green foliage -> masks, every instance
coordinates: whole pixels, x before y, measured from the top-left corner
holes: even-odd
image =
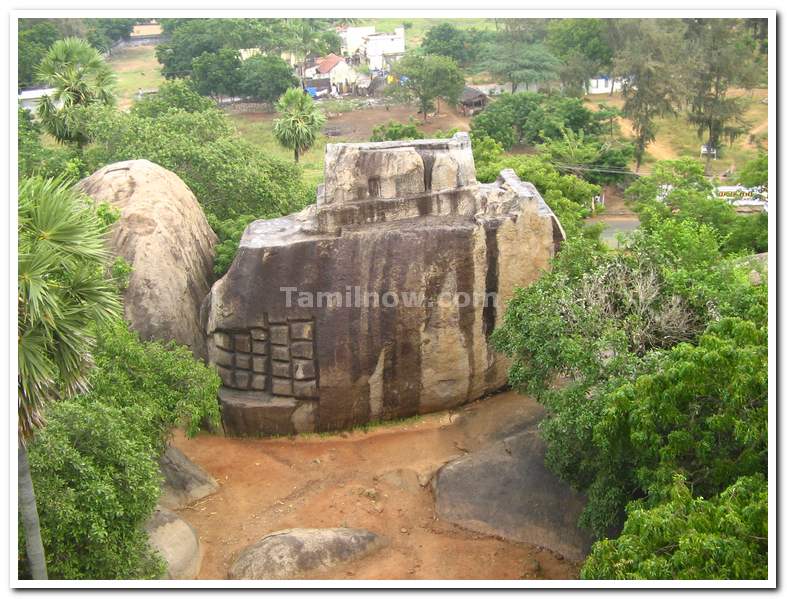
[[[97,216],[94,204],[62,181],[35,177],[20,180],[18,192],[18,361],[18,402],[20,435],[27,438],[41,422],[41,414],[47,403],[59,398],[72,396],[85,388],[87,372],[91,364],[95,338],[91,328],[93,323],[107,323],[118,315],[120,306],[116,293],[104,276],[108,258],[104,240],[105,228]]]
[[[419,110],[424,116],[425,121],[428,113],[435,108],[434,101],[443,98],[449,103],[456,104],[464,86],[464,78],[455,60],[446,56],[425,54],[411,51],[394,64],[393,73],[400,78],[400,86],[392,88],[401,93],[407,98],[417,102]]]
[[[315,142],[325,122],[325,116],[316,106],[311,97],[299,88],[289,88],[281,97],[277,103],[276,109],[279,116],[274,122],[273,132],[278,142],[283,146],[293,150],[296,164],[301,154],[309,149]]]
[[[118,407],[80,398],[55,403],[47,414],[47,426],[39,431],[29,449],[29,458],[41,525],[42,536],[48,560],[48,575],[54,579],[114,579],[157,578],[164,573],[164,562],[150,548],[142,524],[152,513],[159,495],[160,476],[154,448],[139,423]],[[136,397],[130,396],[127,412],[137,411]]]
[[[654,222],[659,222],[669,218],[678,221],[702,222],[711,226],[717,231],[722,254],[746,252],[763,252],[768,250],[768,215],[764,213],[753,215],[739,215],[728,202],[712,196],[713,185],[704,177],[702,164],[692,158],[657,162],[651,175],[642,177],[627,189],[626,197],[635,201],[634,209],[638,212],[643,230],[651,230]]]
[[[37,81],[36,69],[53,43],[62,37],[57,28],[51,23],[46,20],[36,19],[19,19],[18,44],[18,88],[32,87]]]
[[[233,261],[243,234],[246,228],[250,223],[259,218],[251,215],[242,215],[229,219],[221,220],[209,213],[207,217],[210,225],[219,238],[219,242],[215,247],[214,272],[217,277],[221,277],[227,272]]]
[[[370,141],[375,142],[399,140],[403,140],[424,139],[423,133],[419,131],[415,123],[412,119],[406,124],[393,121],[379,124],[374,127]]]
[[[206,52],[195,58],[192,62],[191,78],[197,91],[202,94],[215,97],[234,96],[239,93],[241,60],[238,51],[230,48],[223,48],[215,52]]]
[[[155,118],[173,110],[180,110],[191,113],[207,111],[215,107],[214,101],[202,96],[195,89],[190,79],[175,79],[164,82],[157,93],[146,96],[136,101],[132,108],[132,112],[136,115],[147,118]]]
[[[160,479],[158,460],[173,426],[182,426],[188,435],[196,434],[202,424],[218,426],[219,416],[216,396],[220,382],[214,370],[195,359],[186,347],[156,342],[142,343],[124,322],[119,320],[100,328],[94,366],[89,378],[89,391],[74,399],[55,403],[47,413],[47,425],[37,433],[30,447],[29,456],[39,509],[50,577],[82,579],[157,578],[163,573],[163,561],[149,549],[143,525],[152,513],[159,496]]]
[[[240,81],[239,90],[242,95],[263,102],[274,103],[287,89],[298,86],[298,79],[294,76],[292,67],[278,56],[258,55],[245,59],[240,68]]]
[[[512,92],[516,92],[519,86],[545,83],[554,79],[558,72],[561,62],[540,43],[526,43],[508,36],[502,36],[486,46],[481,64],[481,66],[493,75],[511,84]]]
[[[740,478],[716,497],[709,499],[695,498],[681,476],[676,476],[667,502],[649,509],[634,504],[629,508],[627,521],[620,538],[597,542],[582,569],[582,579],[641,579],[664,580],[689,579],[768,579],[768,517],[768,495],[767,480],[761,475]]]
[[[549,413],[540,428],[547,443],[546,464],[562,478],[587,494],[589,500],[580,522],[600,537],[608,535],[620,525],[625,504],[641,496],[654,505],[661,500],[674,472],[684,474],[697,494],[716,494],[739,477],[763,470],[767,433],[767,286],[750,284],[747,265],[722,256],[716,229],[688,220],[652,220],[650,227],[633,235],[620,253],[611,253],[589,239],[569,238],[552,264],[554,268],[526,289],[518,290],[493,338],[498,348],[514,359],[509,378],[512,385],[538,397]]]
[[[543,157],[536,155],[499,155],[496,148],[488,145],[482,151],[489,151],[489,154],[477,155],[480,159],[498,157],[488,162],[476,162],[477,179],[482,182],[493,182],[503,169],[510,168],[514,170],[521,180],[531,182],[538,190],[546,202],[558,217],[568,236],[579,234],[597,235],[600,230],[582,226],[581,221],[591,213],[590,205],[593,197],[600,194],[601,188],[570,174],[562,174]],[[477,138],[473,136],[474,144]]]
[[[117,256],[113,262],[110,269],[111,277],[120,293],[125,292],[128,286],[133,269],[131,264],[126,261],[123,257]]]
[[[540,147],[541,154],[555,165],[562,172],[573,174],[595,184],[615,183],[622,181],[627,171],[627,166],[634,153],[632,144],[613,138],[604,139],[598,138],[586,139],[583,129],[578,134],[569,129],[564,131],[562,139],[551,139]]]
[[[421,44],[422,51],[426,54],[439,55],[448,57],[461,65],[466,65],[475,59],[478,52],[478,48],[473,31],[458,28],[450,23],[444,22],[429,28]]]
[[[81,178],[87,174],[86,167],[77,150],[69,146],[52,147],[42,145],[40,126],[33,120],[30,111],[20,108],[18,112],[18,172],[20,178],[38,176],[51,178],[60,177],[64,180],[75,181]]]
[[[767,153],[760,153],[757,157],[745,163],[738,176],[738,183],[747,187],[768,186],[768,157]]]
[[[146,118],[133,112],[99,111],[90,115],[92,145],[85,150],[85,158],[92,170],[113,162],[134,159],[148,159],[176,173],[194,193],[205,211],[222,220],[251,213],[260,218],[268,218],[288,213],[306,204],[306,192],[297,166],[268,156],[257,147],[237,137],[231,124],[223,113],[215,109],[191,113],[180,110],[171,110],[154,118]]]
[[[44,57],[37,70],[37,79],[53,87],[54,91],[40,100],[37,109],[37,115],[41,121],[43,128],[61,142],[74,142],[81,147],[87,140],[86,130],[87,124],[81,117],[82,113],[76,109],[94,105],[111,105],[115,102],[114,88],[116,77],[99,52],[85,41],[78,38],[68,38],[56,41]]]
[[[547,45],[551,52],[563,62],[560,71],[560,76],[565,89],[577,95],[582,95],[592,77],[609,72],[612,61],[612,50],[609,46],[607,32],[607,23],[604,19],[590,18],[556,19],[548,24]]]
[[[489,137],[501,143],[506,150],[515,145],[543,143],[549,140],[563,140],[564,131],[569,130],[577,134],[581,131],[588,136],[595,136],[615,132],[612,123],[616,115],[614,111],[604,111],[594,112],[585,107],[580,99],[524,92],[513,94],[503,94],[472,120],[471,129],[477,137]]]

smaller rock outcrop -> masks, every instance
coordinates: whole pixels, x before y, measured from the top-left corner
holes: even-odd
[[[150,545],[161,554],[167,564],[166,579],[190,579],[196,577],[201,565],[201,554],[199,540],[197,533],[188,523],[173,512],[165,508],[157,506],[156,510],[146,524],[145,529],[149,536]]]
[[[258,580],[267,579],[299,579],[321,574],[332,568],[370,554],[385,545],[383,538],[372,532],[363,529],[343,528],[312,529],[302,528],[282,530],[266,536],[259,541],[241,551],[230,568],[229,578]]]
[[[545,446],[534,425],[479,450],[448,463],[439,470],[434,480],[436,507],[439,517],[469,530],[544,547],[577,562],[584,559],[591,547],[591,537],[576,525],[585,502],[583,497],[548,471],[544,464]]]
[[[203,357],[205,353],[205,342],[199,319],[200,306],[213,281],[214,246],[218,241],[194,195],[177,175],[147,160],[132,160],[108,165],[81,181],[77,187],[98,202],[107,202],[120,211],[120,218],[113,226],[108,243],[114,255],[123,257],[133,268],[128,287],[124,294],[125,317],[143,339],[174,340],[191,348],[195,355]]]
[[[164,479],[161,496],[159,502],[163,507],[171,509],[179,509],[213,493],[218,490],[218,484],[212,476],[199,466],[191,461],[177,447],[169,446],[162,456],[159,461],[160,469]]]

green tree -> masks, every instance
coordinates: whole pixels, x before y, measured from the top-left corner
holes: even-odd
[[[316,19],[300,18],[298,19],[290,19],[286,22],[284,45],[297,62],[299,75],[303,75],[304,68],[306,59],[311,55],[321,56],[332,52],[339,53],[341,45],[341,39],[335,31],[331,30],[323,19]]]
[[[412,119],[407,123],[400,123],[393,121],[386,123],[377,125],[374,127],[370,141],[375,142],[401,140],[423,139],[424,135],[417,127]]]
[[[557,167],[561,172],[573,174],[595,184],[613,183],[622,181],[627,172],[627,165],[633,155],[633,145],[613,137],[605,139],[586,137],[583,129],[576,133],[570,129],[564,129],[562,139],[551,139],[539,147],[541,153]]]
[[[428,111],[435,109],[435,101],[442,97],[448,102],[456,103],[464,87],[464,78],[454,60],[445,56],[422,54],[411,52],[395,63],[393,71],[400,79],[401,85],[398,89],[404,96],[417,102],[419,110],[426,123]]]
[[[463,65],[469,63],[474,56],[474,48],[471,44],[470,35],[464,30],[456,27],[450,23],[445,22],[431,27],[427,32],[421,44],[422,51],[427,54],[446,56]]]
[[[658,19],[635,19],[623,21],[617,25],[623,42],[619,53],[615,58],[614,72],[622,76],[622,94],[624,98],[623,115],[630,120],[635,136],[634,155],[638,172],[647,147],[656,137],[655,118],[669,114],[675,114],[681,99],[682,90],[675,75],[675,65],[679,63],[684,47],[683,39],[684,29],[679,21]]]
[[[120,314],[120,303],[116,293],[104,277],[107,255],[104,239],[105,228],[91,203],[57,180],[32,178],[21,180],[19,188],[18,248],[18,334],[19,488],[20,514],[27,544],[27,554],[33,577],[39,579],[47,576],[35,496],[29,469],[26,445],[36,429],[41,426],[46,405],[58,399],[75,395],[86,388],[88,372],[92,362],[91,351],[95,344],[94,323],[107,323]]]
[[[732,142],[749,128],[743,117],[746,108],[741,98],[729,96],[730,88],[734,86],[750,89],[754,85],[756,73],[753,51],[746,46],[742,38],[744,34],[733,19],[691,19],[687,29],[688,66],[687,81],[688,109],[687,118],[708,147],[719,150],[723,141]],[[706,154],[705,173],[711,174],[711,154]]]
[[[747,187],[768,186],[768,155],[765,153],[760,153],[757,157],[745,163],[738,176],[739,183]]]
[[[241,65],[239,74],[240,78],[239,90],[242,95],[267,103],[274,103],[287,89],[298,86],[298,79],[294,76],[292,67],[278,56],[264,55],[258,55],[246,59]]]
[[[224,96],[237,96],[241,85],[241,61],[237,51],[229,48],[223,48],[215,53],[204,53],[193,60],[192,65],[191,76],[196,89],[199,93],[219,99]]]
[[[489,45],[484,52],[484,58],[480,64],[493,75],[501,78],[512,85],[512,93],[516,92],[520,85],[525,85],[526,89],[531,85],[546,83],[556,78],[560,67],[560,61],[541,43],[523,44],[515,44],[508,40],[503,39]]]
[[[587,91],[589,79],[602,73],[608,73],[612,65],[612,51],[609,45],[606,32],[607,26],[604,20],[595,18],[584,18],[580,19],[555,19],[548,24],[547,45],[551,52],[563,62],[560,72],[561,79],[566,90],[580,96]]]
[[[78,118],[78,113],[73,109],[96,104],[111,105],[115,102],[114,87],[116,77],[97,50],[89,45],[86,41],[76,38],[66,38],[53,44],[39,66],[37,72],[38,79],[51,86],[54,90],[51,95],[42,97],[37,109],[37,114],[46,130],[60,142],[75,142],[80,148],[88,141],[84,131],[85,123]]]
[[[316,106],[311,97],[298,88],[290,88],[282,95],[276,106],[278,117],[274,122],[273,131],[275,137],[282,146],[293,150],[296,164],[301,154],[309,149],[315,142],[325,121],[325,116]]]
[[[664,580],[689,579],[766,579],[768,575],[768,483],[762,475],[740,478],[718,496],[708,499],[693,497],[683,478],[676,475],[668,502],[649,509],[633,503],[628,511],[628,516],[621,537],[596,543],[581,572],[583,579],[641,579]]]
[[[43,59],[49,47],[56,41],[62,37],[55,25],[46,20],[34,19],[19,19],[18,24],[18,58],[17,64],[18,70],[18,88],[30,87],[35,84],[37,80],[36,68]]]
[[[147,95],[135,102],[131,111],[136,115],[147,118],[154,118],[173,110],[181,110],[191,113],[204,112],[215,108],[215,103],[210,99],[199,94],[194,88],[193,82],[189,79],[173,79],[163,83],[156,94]]]

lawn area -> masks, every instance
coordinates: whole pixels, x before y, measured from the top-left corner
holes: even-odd
[[[161,71],[161,67],[155,56],[155,46],[139,46],[116,51],[107,61],[117,76],[117,83],[118,103],[121,109],[127,108],[132,104],[138,89],[157,89],[164,81]]]
[[[482,30],[493,30],[495,26],[493,19],[473,18],[458,18],[448,19],[442,18],[422,19],[404,18],[376,18],[359,20],[358,25],[375,25],[378,32],[393,32],[395,28],[404,24],[406,28],[405,35],[407,48],[420,45],[427,31],[433,26],[443,23],[450,23],[458,28],[467,29],[474,28]]]
[[[251,113],[245,114],[228,115],[235,125],[241,137],[263,149],[266,154],[289,161],[294,161],[293,153],[279,144],[273,134],[273,124],[274,114]],[[303,169],[304,181],[311,186],[322,182],[325,147],[329,139],[324,135],[320,135],[312,148],[300,157],[300,165]]]

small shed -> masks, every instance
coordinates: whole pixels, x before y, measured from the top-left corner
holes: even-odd
[[[478,89],[473,87],[465,86],[459,100],[461,111],[463,114],[467,114],[471,116],[481,111],[487,104],[489,100],[488,96],[485,93]]]

